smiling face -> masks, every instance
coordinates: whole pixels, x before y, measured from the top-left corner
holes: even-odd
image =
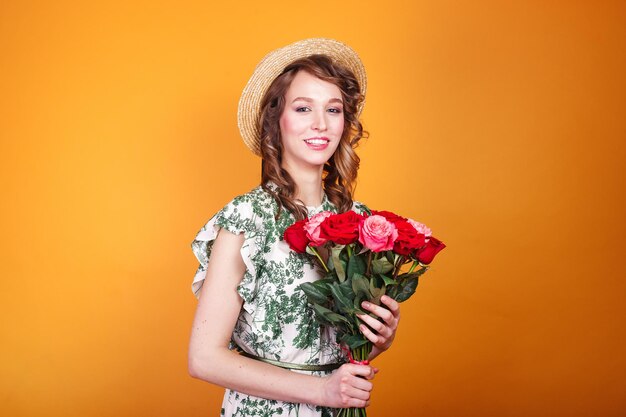
[[[281,138],[283,147],[282,160],[283,167],[294,169],[308,169],[315,167],[322,169],[324,165],[334,153],[342,137],[344,126],[343,101],[340,89],[334,84],[324,81],[305,71],[299,71],[293,79],[285,95],[285,105],[279,120]]]

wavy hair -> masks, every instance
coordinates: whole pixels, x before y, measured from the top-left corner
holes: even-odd
[[[296,186],[290,174],[281,166],[283,149],[281,138],[279,120],[285,107],[285,95],[294,78],[299,71],[306,71],[318,78],[336,85],[340,89],[343,100],[344,127],[339,145],[334,153],[323,167],[323,187],[328,198],[341,213],[351,209],[353,202],[352,198],[356,184],[356,180],[360,159],[354,150],[361,139],[368,136],[357,117],[357,108],[364,99],[360,86],[353,72],[346,68],[336,64],[326,55],[316,54],[292,62],[273,82],[262,99],[260,108],[259,127],[261,143],[262,168],[261,183],[263,189],[273,196],[279,207],[276,218],[278,218],[283,208],[292,213],[298,221],[307,217],[307,211],[302,201],[295,199]],[[276,192],[267,185],[270,181],[277,185]]]

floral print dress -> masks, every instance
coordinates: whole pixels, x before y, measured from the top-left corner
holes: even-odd
[[[295,253],[282,238],[285,229],[296,221],[294,216],[284,209],[276,221],[277,204],[271,195],[259,186],[249,192],[235,198],[211,218],[198,234],[192,244],[193,251],[200,263],[192,285],[193,293],[198,296],[205,277],[213,242],[221,227],[235,234],[244,233],[244,242],[240,251],[247,269],[237,290],[244,302],[232,335],[231,349],[236,345],[250,354],[283,362],[302,364],[324,364],[341,362],[345,360],[335,338],[334,329],[319,326],[304,294],[298,287],[302,283],[316,280],[322,277],[322,270],[315,264],[311,255]],[[233,417],[253,416],[328,417],[333,416],[333,409],[319,406],[264,399],[226,389],[220,416]],[[309,217],[322,211],[338,212],[325,195],[320,207],[307,207]],[[363,213],[368,209],[360,203],[355,202],[352,209],[358,213]],[[330,373],[319,371],[291,371],[320,376]],[[273,191],[276,186],[270,182]]]

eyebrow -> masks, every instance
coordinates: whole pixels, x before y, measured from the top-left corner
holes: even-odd
[[[314,100],[310,98],[306,97],[296,97],[292,102],[292,103],[300,100],[302,101],[309,102],[313,102]],[[338,98],[333,98],[329,100],[329,103],[339,103],[343,104],[343,103],[342,99]]]

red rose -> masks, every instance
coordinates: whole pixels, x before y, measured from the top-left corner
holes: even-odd
[[[309,238],[307,236],[304,226],[308,220],[304,219],[296,222],[285,230],[284,235],[284,239],[288,244],[291,249],[299,253],[306,253],[306,248],[310,242]]]
[[[426,243],[425,236],[417,231],[414,226],[405,220],[399,220],[394,223],[398,232],[398,236],[394,244],[393,251],[400,255],[407,256],[413,253],[418,249],[423,247]]]
[[[332,215],[323,221],[320,227],[320,236],[335,243],[343,245],[353,243],[357,241],[359,232],[358,227],[360,222],[364,220],[364,216],[358,214],[351,210],[343,213]]]
[[[417,251],[416,255],[418,260],[423,264],[430,264],[438,252],[439,252],[446,247],[445,244],[436,238],[431,236],[425,247]]]
[[[395,223],[399,221],[403,221],[407,220],[407,219],[394,213],[387,211],[377,211],[373,210],[371,215],[379,215],[385,217],[386,220],[395,224]]]

